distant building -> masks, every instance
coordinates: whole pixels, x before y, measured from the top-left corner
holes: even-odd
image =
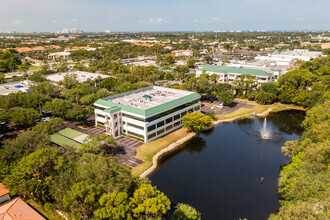
[[[189,50],[175,50],[170,53],[174,54],[176,56],[193,56],[193,51]]]
[[[322,49],[329,49],[330,47],[330,43],[322,43],[321,46]]]
[[[77,33],[77,29],[74,28],[70,30],[71,33],[76,34]]]
[[[62,33],[66,34],[69,33],[69,29],[64,29],[63,28]]]
[[[0,203],[2,203],[6,201],[10,200],[9,191],[1,182],[0,185]]]
[[[48,58],[51,60],[55,60],[59,59],[68,60],[71,53],[69,52],[59,52],[55,53],[52,53],[48,55]]]
[[[267,56],[259,56],[255,57],[256,60],[260,60],[271,63],[274,65],[281,66],[292,66],[297,60],[308,61],[309,61],[317,57],[320,57],[324,54],[321,52],[310,51],[302,49],[296,49],[292,51],[287,51],[283,52],[270,54]]]
[[[105,31],[106,34],[110,34],[112,32],[108,29],[106,30]]]
[[[154,86],[144,88],[116,95],[103,98],[98,100],[94,103],[95,109],[95,121],[96,125],[104,126],[107,134],[116,137],[123,134],[133,136],[148,142],[154,140],[171,132],[183,126],[182,119],[185,114],[195,111],[200,112],[200,96],[198,93],[187,91]]]
[[[22,200],[20,198],[16,198],[10,202],[0,206],[0,219],[7,220],[45,220],[45,218],[43,217],[37,212]]]
[[[201,74],[205,73],[209,75],[215,74],[219,77],[218,81],[222,83],[233,83],[236,77],[245,74],[252,75],[256,76],[256,78],[259,84],[266,82],[274,81],[275,80],[275,76],[263,70],[258,69],[254,69],[240,68],[226,66],[210,65],[201,65],[197,71],[196,69],[196,77],[198,78]]]
[[[7,95],[11,93],[15,93],[20,91],[23,92],[29,92],[29,89],[32,84],[32,81],[28,80],[24,80],[26,81],[12,82],[8,83],[0,84],[0,95]]]
[[[64,76],[75,74],[77,77],[77,81],[80,83],[86,83],[90,81],[88,80],[92,80],[92,81],[99,78],[100,80],[100,81],[106,78],[110,77],[110,76],[102,74],[86,72],[82,71],[68,71],[70,72],[66,72],[50,74],[44,76],[47,80],[58,83],[60,81],[64,79]]]

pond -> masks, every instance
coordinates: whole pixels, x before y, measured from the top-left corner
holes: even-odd
[[[289,159],[282,154],[281,148],[287,140],[294,140],[299,138],[302,132],[300,125],[305,116],[305,112],[289,110],[270,114],[267,118],[267,128],[271,130],[272,138],[268,140],[260,139],[259,130],[264,124],[264,118],[244,119],[218,125],[212,130],[196,137],[185,143],[181,149],[162,158],[158,167],[149,177],[154,185],[168,196],[173,204],[179,202],[189,204],[201,212],[203,219],[237,219],[241,218],[254,219],[265,219],[272,213],[276,212],[280,206],[278,200],[279,196],[277,183],[281,166],[288,163]]]

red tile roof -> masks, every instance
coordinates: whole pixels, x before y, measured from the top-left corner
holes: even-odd
[[[0,206],[0,220],[46,220],[43,217],[27,204],[19,198],[17,198],[2,206]]]
[[[0,196],[1,196],[5,195],[9,193],[9,191],[1,182],[0,185]]]

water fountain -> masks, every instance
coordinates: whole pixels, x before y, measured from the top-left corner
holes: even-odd
[[[267,127],[267,120],[268,119],[264,118],[263,128],[262,126],[259,130],[261,139],[271,139],[272,135],[272,133],[270,129],[268,128]]]

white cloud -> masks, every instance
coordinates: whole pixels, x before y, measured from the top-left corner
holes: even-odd
[[[213,17],[211,18],[197,18],[193,19],[193,22],[198,23],[231,23],[235,21],[231,19],[222,19],[218,17]]]
[[[147,24],[162,23],[167,23],[170,21],[162,18],[149,18],[147,19],[141,19],[137,21],[141,24]]]
[[[11,22],[11,23],[15,25],[21,25],[27,23],[27,21],[25,20],[16,19]]]

